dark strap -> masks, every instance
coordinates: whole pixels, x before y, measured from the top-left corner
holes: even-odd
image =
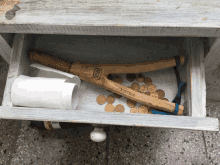
[[[176,115],[178,114],[179,106],[180,102],[181,104],[181,95],[184,90],[185,90],[186,84],[185,82],[181,82],[181,80],[179,74],[180,59],[179,56],[175,56],[176,66],[174,67],[174,71],[176,75],[177,79],[178,91],[177,95],[175,97],[172,102],[175,103],[175,109],[173,113],[172,114],[167,112],[162,112],[155,110],[150,111],[154,114],[172,115]]]

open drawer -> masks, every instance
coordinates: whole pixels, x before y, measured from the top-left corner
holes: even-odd
[[[172,128],[219,131],[219,124],[217,118],[206,118],[206,96],[205,75],[203,63],[204,57],[204,47],[203,42],[199,38],[155,37],[127,37],[93,36],[39,35],[29,34],[16,34],[13,47],[13,55],[11,59],[2,105],[0,109],[0,118],[11,119],[69,122],[73,122],[116,125],[155,127]],[[182,104],[184,107],[184,112],[183,116],[169,115],[137,114],[130,113],[126,107],[124,113],[113,112],[109,113],[105,112],[103,105],[101,106],[96,103],[96,97],[101,94],[106,96],[112,93],[100,87],[91,84],[87,82],[83,82],[79,90],[79,100],[77,110],[50,109],[40,108],[16,107],[12,105],[11,98],[11,87],[14,80],[21,74],[31,76],[30,62],[28,59],[28,50],[32,48],[52,55],[57,56],[70,61],[89,63],[96,63],[100,64],[105,63],[137,63],[151,61],[155,61],[168,58],[177,55],[184,55],[186,60],[184,66],[181,66],[180,73],[182,80],[188,84],[182,98]],[[173,68],[145,73],[145,76],[151,77],[155,85],[160,89],[164,90],[169,101],[172,101],[177,92],[176,77]],[[131,84],[125,81],[123,85],[127,86]],[[120,99],[125,102],[126,98]]]

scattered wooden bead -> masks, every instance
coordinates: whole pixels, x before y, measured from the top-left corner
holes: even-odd
[[[145,92],[149,89],[148,88],[146,85],[142,85],[140,88],[140,92],[144,93]]]
[[[124,106],[120,104],[118,104],[117,106],[116,104],[115,111],[116,112],[124,112]]]
[[[150,96],[150,92],[145,92],[146,95]]]
[[[106,103],[106,97],[103,95],[99,95],[96,100],[98,104],[100,104],[101,105]]]
[[[166,98],[162,98],[161,100],[170,101]]]
[[[145,78],[145,76],[141,73],[140,73],[136,75],[136,80],[139,82],[144,82]]]
[[[165,94],[166,93],[162,90],[160,89],[156,91],[158,94],[158,98],[160,99],[164,98]]]
[[[106,100],[109,104],[113,104],[115,100],[114,96],[111,95],[107,97]]]
[[[145,105],[140,105],[138,109],[139,111],[139,113],[143,114],[147,114],[148,112],[148,107]]]
[[[135,107],[130,109],[130,113],[138,113],[138,109]]]
[[[156,92],[151,92],[150,95],[151,97],[158,98],[158,93]]]
[[[134,82],[133,84],[132,82],[131,88],[136,91],[138,91],[140,89],[140,85],[138,83]]]
[[[122,84],[123,80],[122,79],[119,75],[114,75],[113,81],[119,84]]]
[[[152,84],[148,86],[148,92],[153,93],[151,92],[156,92],[157,88],[155,87],[157,86]]]
[[[148,87],[151,83],[152,85],[152,79],[148,77],[146,77],[144,81],[144,82]]]
[[[114,105],[110,104],[107,104],[105,107],[105,112],[114,112],[114,107],[115,109]]]
[[[114,96],[117,98],[121,98],[122,96],[116,93],[114,93]]]
[[[135,107],[135,106],[137,102],[133,100],[129,99],[127,99],[127,106],[131,108]]]
[[[129,82],[133,82],[136,78],[136,74],[131,73],[133,74],[130,73],[128,74],[126,74],[126,78]]]

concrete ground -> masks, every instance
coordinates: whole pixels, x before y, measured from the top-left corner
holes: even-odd
[[[10,164],[14,165],[27,164],[45,164],[52,165],[61,164],[68,165],[72,164],[81,165],[102,165],[106,164],[113,165],[122,164],[139,165],[143,164],[162,165],[175,165],[190,164],[194,165],[211,164],[220,164],[220,132],[208,132],[174,129],[149,128],[133,127],[109,126],[108,137],[106,141],[101,143],[95,143],[91,141],[89,135],[92,130],[91,126],[83,129],[71,129],[63,130],[43,131],[35,130],[29,127],[29,121],[7,120],[2,119],[0,122],[0,165]],[[0,56],[0,103],[1,103],[7,74],[8,66]],[[220,118],[220,102],[215,102],[207,99],[207,116]]]

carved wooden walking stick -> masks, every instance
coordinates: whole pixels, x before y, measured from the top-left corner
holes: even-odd
[[[131,73],[136,73],[152,71],[168,68],[176,66],[175,58],[153,62],[142,63],[134,64],[100,64],[98,65],[88,64],[72,63],[62,59],[44,53],[36,50],[31,50],[29,53],[29,57],[31,61],[39,63],[59,70],[73,74],[79,76],[83,80],[102,87],[107,89],[113,92],[135,101],[142,103],[150,107],[156,108],[162,110],[172,113],[175,109],[175,103],[170,102],[165,100],[158,99],[141,93],[112,81],[107,78],[108,74]],[[178,115],[182,115],[184,107],[181,105],[179,105]],[[180,59],[181,64],[184,64],[184,56],[181,56]]]

